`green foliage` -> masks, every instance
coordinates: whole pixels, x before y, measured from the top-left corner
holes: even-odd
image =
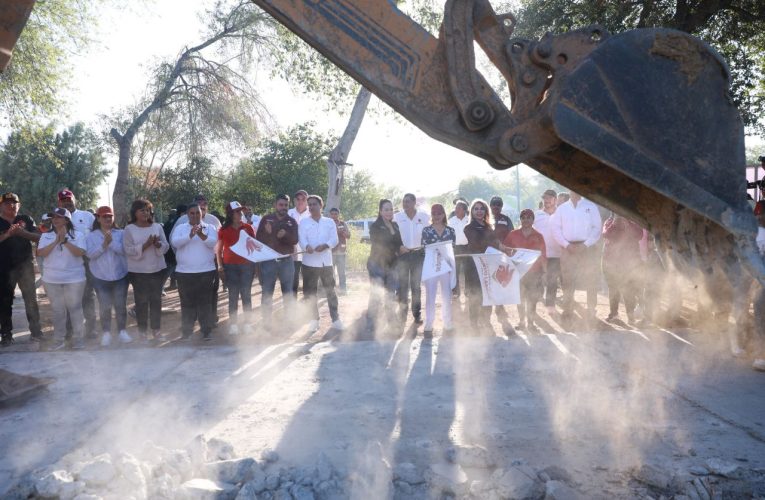
[[[360,241],[360,233],[352,231],[351,238],[347,241],[346,256],[346,270],[349,272],[360,272],[367,273],[366,264],[370,254],[371,246],[369,243]]]
[[[251,157],[243,160],[235,167],[227,179],[226,186],[223,192],[224,199],[229,200],[235,199],[241,202],[251,204],[256,213],[265,213],[271,211],[275,195],[282,193],[291,195],[300,188],[323,197],[327,190],[327,172],[326,159],[337,138],[315,132],[313,122],[293,126],[273,139],[264,140]]]
[[[342,196],[342,203],[341,212],[344,219],[349,220],[376,217],[379,200],[386,197],[386,188],[374,182],[369,172],[365,170],[354,170],[346,173]],[[325,207],[328,209],[333,207]]]
[[[97,135],[79,122],[60,133],[56,133],[51,125],[44,128],[24,128],[11,133],[0,154],[0,191],[14,191],[21,197],[22,211],[36,218],[55,207],[57,191],[65,187],[71,189],[76,195],[79,209],[94,208],[98,198],[97,189],[109,172],[104,166],[105,160],[101,144]]]
[[[220,169],[216,168],[212,160],[206,157],[193,157],[190,161],[174,168],[164,169],[158,174],[157,187],[154,191],[147,194],[155,206],[155,211],[164,213],[180,204],[189,204],[197,194],[204,194],[208,201],[209,211],[223,213],[225,202],[223,196],[224,177]],[[141,193],[133,193],[136,198]]]
[[[747,125],[756,127],[762,132],[765,113],[765,81],[762,76],[765,71],[765,32],[762,28],[765,23],[765,3],[758,0],[732,0],[724,2],[709,0],[690,2],[679,0],[639,0],[628,2],[617,0],[586,1],[554,0],[523,0],[521,9],[517,12],[518,22],[515,35],[528,38],[538,38],[546,32],[559,33],[583,27],[595,23],[602,24],[613,33],[641,27],[667,27],[685,31],[699,37],[712,45],[726,58],[732,73],[731,94]]]
[[[62,108],[61,90],[66,88],[72,74],[72,66],[69,60],[71,54],[84,48],[88,42],[88,33],[95,24],[96,17],[94,11],[99,2],[88,0],[48,0],[36,2],[25,28],[15,47],[12,62],[0,78],[0,120],[12,124],[28,123],[42,116],[51,116]]]

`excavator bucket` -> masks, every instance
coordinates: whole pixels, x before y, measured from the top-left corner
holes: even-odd
[[[4,1],[0,13],[0,72],[4,70],[8,65],[11,59],[13,49],[28,19],[36,0],[13,0],[11,1]]]
[[[55,378],[41,378],[16,374],[5,370],[0,369],[0,403],[4,403],[27,394],[38,389],[40,389],[54,382]]]

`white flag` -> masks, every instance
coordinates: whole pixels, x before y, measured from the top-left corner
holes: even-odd
[[[425,255],[423,265],[421,280],[423,282],[450,272],[452,273],[451,280],[451,288],[456,287],[456,273],[452,272],[456,268],[453,248],[451,240],[428,245],[425,246]]]
[[[231,246],[231,250],[238,255],[255,263],[265,261],[272,260],[286,256],[278,253],[268,246],[252,237],[244,231],[240,231],[239,239],[235,245]]]
[[[520,304],[520,281],[541,253],[537,251],[519,249],[513,257],[509,257],[490,246],[485,254],[473,255],[473,259],[477,270],[483,293],[482,306]]]

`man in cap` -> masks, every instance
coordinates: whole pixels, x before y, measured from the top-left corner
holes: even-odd
[[[299,227],[301,221],[311,217],[308,207],[307,200],[308,195],[307,191],[300,189],[293,195],[294,208],[290,209],[287,214],[297,222]],[[293,282],[293,294],[296,298],[299,288],[303,257],[301,253],[301,248],[298,243],[293,251],[297,254],[293,256],[294,271]]]
[[[554,237],[553,237],[550,225],[550,219],[555,212],[557,207],[557,192],[551,189],[547,189],[542,196],[543,207],[535,213],[535,217],[533,228],[542,234],[546,248],[547,266],[544,281],[544,301],[548,314],[552,314],[556,313],[555,302],[560,274],[560,261],[561,249]]]
[[[67,209],[71,215],[71,221],[76,231],[81,232],[86,238],[92,229],[95,221],[95,215],[89,211],[76,209],[76,198],[73,192],[66,187],[58,192],[57,196],[58,200],[58,207]],[[86,277],[85,287],[83,293],[82,304],[83,312],[85,319],[85,338],[92,339],[97,337],[96,328],[96,316],[95,293],[93,286],[93,278],[90,272],[87,257],[82,257],[85,263]],[[70,338],[72,333],[71,322],[68,318],[67,323],[67,338]]]
[[[42,335],[35,286],[35,276],[33,259],[32,242],[39,242],[40,235],[32,218],[26,215],[19,215],[20,201],[16,194],[8,192],[0,196],[0,345],[7,346],[13,342],[12,307],[17,284],[21,290],[32,340],[41,341]]]

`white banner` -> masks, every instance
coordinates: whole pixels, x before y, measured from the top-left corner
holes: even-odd
[[[280,254],[268,246],[252,237],[244,231],[240,231],[240,235],[239,239],[235,245],[231,246],[231,250],[238,255],[255,263],[286,257],[286,255]]]
[[[425,255],[423,265],[421,281],[425,281],[451,272],[451,288],[453,289],[456,285],[456,273],[452,272],[456,267],[452,241],[448,241],[427,245],[425,247]]]
[[[541,252],[530,250],[518,249],[511,258],[506,255],[490,246],[485,254],[472,255],[477,270],[482,289],[483,297],[482,306],[520,304],[520,281],[539,256]]]

